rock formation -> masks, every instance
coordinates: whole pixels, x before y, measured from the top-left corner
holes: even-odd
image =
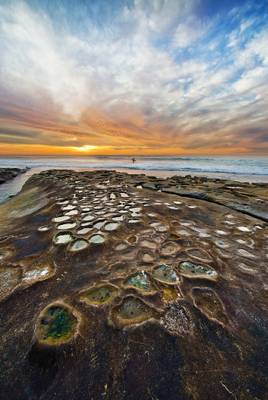
[[[234,183],[208,179],[174,177],[163,180],[142,175],[131,175],[109,171],[84,172],[60,171],[47,171],[31,177],[18,195],[0,206],[0,398],[12,400],[62,399],[161,400],[223,400],[228,399],[251,400],[264,400],[268,392],[268,311],[268,294],[267,268],[268,262],[267,185]]]

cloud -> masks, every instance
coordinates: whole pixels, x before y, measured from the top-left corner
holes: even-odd
[[[207,21],[203,21],[196,17],[197,16],[190,15],[186,20],[179,24],[174,34],[173,40],[173,44],[175,48],[185,48],[193,45],[196,41],[201,39],[209,29],[208,23]]]
[[[22,0],[3,3],[0,7],[1,58],[0,65],[0,123],[4,128],[2,141],[13,143],[15,139],[24,143],[70,146],[74,143],[78,146],[110,146],[126,148],[163,147],[163,139],[167,147],[174,145],[185,149],[206,148],[213,145],[224,148],[226,142],[235,144],[243,139],[243,130],[239,130],[239,125],[248,125],[251,129],[253,140],[260,141],[257,131],[268,126],[266,118],[268,75],[268,29],[264,13],[259,13],[248,6],[225,14],[221,11],[212,16],[199,15],[200,3],[196,0],[157,0],[153,1],[135,0],[131,2],[121,2],[115,12],[108,5],[104,16],[102,7],[95,2],[93,12],[78,13],[80,22],[72,21],[77,16],[76,9],[67,7],[53,16],[41,0],[35,8]],[[78,2],[71,7],[80,7]]]
[[[268,80],[268,68],[261,66],[260,66],[245,72],[245,73],[242,74],[241,78],[235,82],[234,87],[239,93],[243,93],[248,92],[254,93],[254,92],[258,93],[258,88],[263,86],[263,85],[267,84]]]
[[[246,20],[243,20],[240,25],[240,33],[242,33],[248,29],[248,28],[252,26],[255,20],[256,19],[250,19]]]

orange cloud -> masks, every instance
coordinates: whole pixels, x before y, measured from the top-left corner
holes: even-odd
[[[81,116],[79,120],[74,120],[64,114],[59,110],[47,107],[43,111],[1,102],[0,106],[3,111],[0,117],[0,155],[124,155],[202,155],[213,154],[223,155],[257,153],[263,153],[268,150],[261,141],[255,143],[250,136],[237,135],[224,128],[221,132],[197,133],[180,130],[172,119],[154,120],[149,118],[140,110],[127,104],[111,108],[107,111],[94,108],[87,109]]]

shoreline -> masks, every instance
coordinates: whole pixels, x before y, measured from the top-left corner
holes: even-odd
[[[1,185],[15,178],[20,175],[25,173],[28,169],[29,168],[18,168],[0,167],[0,185]]]
[[[125,172],[131,174],[144,174],[148,176],[154,176],[160,178],[167,178],[175,176],[183,177],[187,176],[196,177],[202,177],[210,179],[233,180],[231,181],[254,183],[268,183],[268,175],[251,175],[219,173],[215,173],[211,172],[211,173],[198,172],[190,173],[187,171],[154,170],[146,170],[119,168],[115,171],[121,172]],[[93,171],[97,169],[88,169]]]
[[[150,169],[128,168],[113,167],[109,168],[108,166],[103,168],[97,167],[89,168],[91,167],[78,167],[74,166],[70,167],[66,166],[56,166],[24,167],[26,168],[0,167],[0,178],[1,176],[1,170],[21,170],[17,175],[12,176],[8,179],[5,182],[16,177],[18,175],[23,174],[28,171],[33,171],[30,175],[44,171],[53,169],[57,170],[61,170],[80,171],[114,171],[126,173],[133,175],[134,174],[144,174],[148,176],[154,176],[158,178],[167,178],[175,176],[183,177],[187,176],[198,177],[204,177],[210,179],[214,179],[231,180],[240,182],[259,183],[268,183],[268,175],[250,174],[252,175],[247,174],[233,173],[194,171],[176,170],[162,169],[164,170],[156,169]]]
[[[99,170],[113,170],[130,174],[146,174],[147,176],[166,177],[191,175],[192,176],[202,176],[214,179],[224,179],[245,182],[259,182],[268,183],[268,159],[264,157],[255,157],[251,156],[245,157],[214,157],[210,156],[204,157],[137,157],[133,164],[131,158],[123,156],[109,157],[86,157],[78,156],[76,157],[40,157],[0,158],[0,167],[4,167],[21,168],[30,167],[34,172],[49,169],[65,169],[94,171]]]
[[[111,171],[121,173],[125,173],[129,175],[144,175],[151,178],[162,179],[179,178],[177,179],[190,177],[193,179],[197,178],[210,180],[212,182],[216,180],[219,181],[230,181],[239,183],[258,184],[263,185],[268,184],[268,176],[259,176],[255,175],[253,180],[253,176],[225,174],[213,173],[209,174],[199,173],[190,174],[184,171],[154,170],[145,170],[121,168],[112,169],[80,168],[56,168],[52,167],[48,168],[38,167],[21,169],[20,173],[1,184],[0,185],[0,203],[17,194],[30,177],[41,172],[53,170],[67,170],[71,172],[78,172]],[[15,168],[11,168],[12,171]]]

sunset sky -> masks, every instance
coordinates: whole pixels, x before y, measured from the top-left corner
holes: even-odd
[[[172,155],[241,154],[268,155],[268,1],[168,0],[34,0],[24,1],[0,0],[0,155],[72,155],[103,154]]]

